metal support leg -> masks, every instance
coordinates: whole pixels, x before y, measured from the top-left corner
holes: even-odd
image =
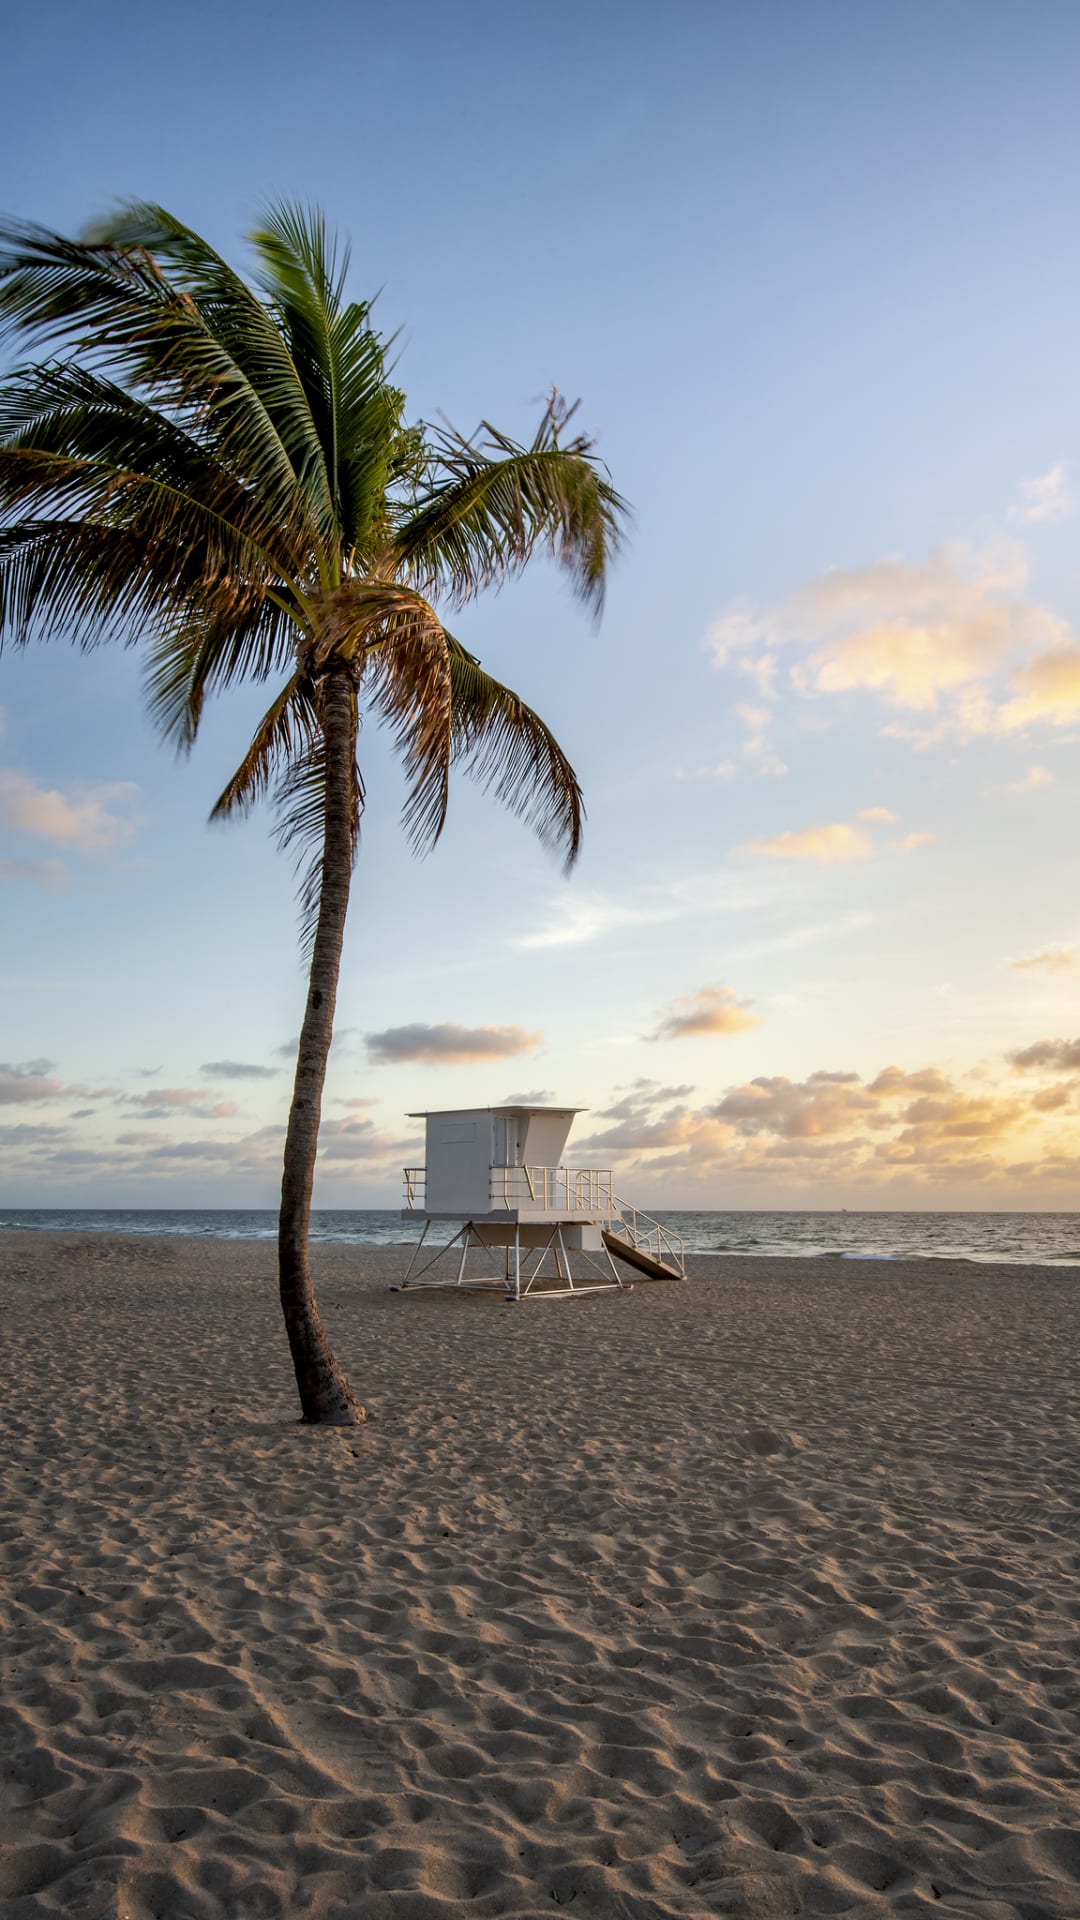
[[[408,1270],[402,1285],[407,1286],[414,1270],[415,1266],[425,1242],[432,1222],[426,1221],[424,1225],[423,1232],[419,1241],[413,1251]]]
[[[571,1292],[575,1290],[569,1259],[565,1246],[561,1224],[556,1230],[555,1256],[557,1275],[565,1279]]]
[[[514,1224],[512,1233],[498,1233],[494,1243],[488,1236],[491,1230],[470,1220],[449,1240],[424,1261],[420,1259],[432,1222],[425,1222],[421,1239],[414,1249],[405,1279],[391,1287],[391,1291],[428,1287],[454,1291],[501,1291],[506,1301],[517,1303],[527,1297],[563,1297],[603,1290],[630,1290],[633,1283],[625,1281],[605,1245],[602,1263],[585,1248],[578,1251],[587,1271],[581,1280],[575,1279],[570,1252],[565,1241],[564,1222],[551,1222],[542,1246],[523,1244],[520,1222]],[[484,1254],[491,1267],[491,1278],[469,1272],[469,1253]],[[446,1279],[435,1278],[431,1271],[458,1246],[460,1251]],[[546,1267],[549,1257],[555,1266],[554,1276]]]

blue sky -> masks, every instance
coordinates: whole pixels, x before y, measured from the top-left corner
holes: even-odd
[[[398,825],[401,782],[377,730],[363,738],[369,800],[351,916],[317,1197],[326,1205],[392,1204],[415,1145],[407,1112],[541,1092],[586,1108],[573,1139],[644,1205],[1076,1206],[1080,951],[1074,836],[1080,703],[1079,133],[1074,100],[1080,19],[1069,5],[550,5],[383,8],[189,5],[175,21],[133,5],[44,5],[9,28],[0,200],[14,213],[73,232],[120,197],[157,198],[240,261],[244,233],[273,195],[316,200],[353,242],[352,284],[399,337],[399,373],[415,416],[527,431],[550,384],[576,396],[636,520],[597,630],[543,566],[457,623],[462,637],[549,720],[581,773],[590,814],[586,851],[570,881],[478,792],[459,786],[445,840],[426,862],[410,859]],[[76,655],[57,644],[0,660],[1,1204],[273,1204],[302,988],[290,873],[263,821],[210,830],[205,815],[244,746],[257,703],[242,693],[218,705],[191,760],[177,765],[146,721],[135,654]]]

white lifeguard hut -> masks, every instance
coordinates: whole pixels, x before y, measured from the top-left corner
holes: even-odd
[[[686,1277],[682,1239],[616,1197],[611,1169],[569,1168],[561,1159],[578,1109],[547,1106],[508,1105],[466,1110],[448,1110],[409,1115],[426,1123],[425,1166],[406,1168],[403,1218],[423,1221],[423,1231],[402,1288],[426,1287],[501,1291],[507,1299],[573,1294],[627,1287],[616,1261],[658,1280]],[[432,1225],[462,1222],[456,1233],[416,1270]],[[458,1251],[456,1277],[434,1271],[455,1247]],[[470,1252],[482,1256],[482,1271],[468,1273]]]

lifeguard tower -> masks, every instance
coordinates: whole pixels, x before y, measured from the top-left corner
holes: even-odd
[[[405,1169],[404,1219],[423,1220],[423,1231],[401,1289],[424,1287],[501,1292],[509,1301],[628,1288],[619,1268],[626,1265],[657,1280],[685,1278],[683,1243],[658,1223],[616,1198],[611,1171],[562,1165],[563,1152],[578,1109],[507,1104],[499,1107],[411,1114],[426,1124],[425,1166]],[[417,1267],[432,1225],[462,1222],[454,1236]],[[456,1268],[443,1264],[457,1248]],[[470,1254],[480,1256],[469,1272]]]

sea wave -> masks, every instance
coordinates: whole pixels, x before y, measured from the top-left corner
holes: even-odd
[[[666,1210],[655,1204],[651,1208],[693,1256],[710,1255],[727,1260],[766,1258],[892,1262],[910,1259],[995,1265],[1009,1263],[1067,1268],[1080,1265],[1078,1217],[1075,1213],[916,1213],[820,1211]],[[0,1230],[58,1230],[273,1241],[277,1232],[276,1209],[24,1209],[8,1205],[0,1215]],[[313,1212],[310,1235],[315,1243],[407,1245],[419,1238],[420,1225],[394,1209],[324,1209]]]

